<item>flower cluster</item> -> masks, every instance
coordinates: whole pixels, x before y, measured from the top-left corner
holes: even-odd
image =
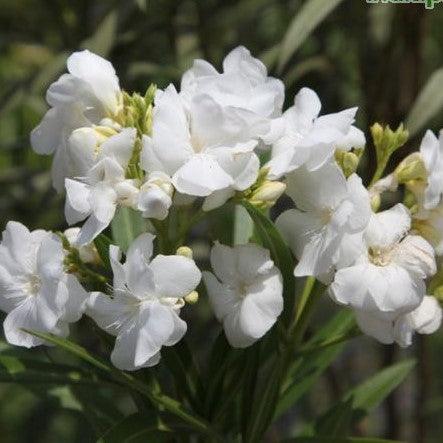
[[[162,223],[186,206],[203,214],[230,202],[246,202],[264,213],[285,191],[295,206],[279,215],[275,224],[297,260],[294,277],[314,277],[326,286],[333,301],[351,308],[362,331],[383,343],[411,344],[413,332],[432,333],[439,327],[442,315],[437,299],[426,291],[426,280],[437,272],[435,255],[443,252],[443,132],[439,140],[428,130],[419,151],[404,159],[391,175],[381,177],[390,155],[406,142],[406,132],[373,125],[372,134],[379,164],[372,184],[366,188],[356,171],[366,143],[365,134],[354,125],[357,107],[321,116],[321,101],[315,92],[305,87],[294,98],[293,105],[283,113],[284,89],[282,81],[269,77],[265,65],[240,46],[226,56],[221,73],[206,61],[197,60],[182,78],[179,91],[173,84],[160,91],[151,85],[143,95],[123,91],[111,63],[87,50],[70,55],[67,64],[68,71],[49,87],[46,98],[50,108],[31,136],[32,149],[41,154],[54,154],[52,177],[55,190],[65,193],[65,214],[68,225],[83,224],[60,234],[28,230],[18,222],[8,223],[0,247],[0,308],[7,313],[4,327],[7,340],[12,344],[29,347],[45,343],[29,332],[37,331],[66,337],[69,326],[85,313],[116,340],[111,356],[114,366],[127,371],[158,364],[162,347],[175,345],[185,334],[188,326],[179,316],[184,304],[196,302],[202,274],[194,262],[191,249],[184,247],[186,231],[174,236]],[[274,326],[284,308],[284,278],[267,249],[255,243],[227,246],[216,242],[209,257],[213,272],[203,271],[203,279],[211,305],[232,347],[248,347],[263,336]],[[122,208],[129,208],[148,221],[157,234],[145,233],[136,238],[125,252],[124,263],[120,249],[112,244],[104,257],[94,245]],[[405,201],[379,212],[383,194],[403,186]],[[114,279],[108,282],[104,271],[108,260]]]

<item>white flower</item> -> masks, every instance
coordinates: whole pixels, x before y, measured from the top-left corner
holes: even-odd
[[[188,109],[172,85],[164,91],[158,91],[155,101],[152,136],[144,136],[141,163],[143,169],[149,173],[161,171],[170,176],[174,187],[181,193],[195,196],[206,197],[217,191],[232,192],[232,190],[244,190],[251,186],[257,178],[259,167],[258,157],[253,151],[258,142],[257,135],[262,131],[251,120],[249,114],[241,115],[236,108],[223,108],[208,95],[204,94],[195,95]]]
[[[138,209],[142,211],[143,217],[164,220],[168,215],[169,209],[172,204],[173,186],[169,176],[162,172],[152,172],[148,177],[144,184],[141,186],[138,201]]]
[[[109,127],[115,126],[112,119],[120,112],[122,104],[122,96],[118,79],[110,62],[84,49],[84,51],[71,54],[67,61],[68,74],[64,74],[54,83],[48,89],[46,98],[50,108],[39,125],[31,132],[31,143],[34,150],[40,154],[55,154],[52,172],[54,185],[60,192],[63,188],[65,177],[72,177],[79,174],[75,169],[75,165],[69,152],[68,140],[73,130],[83,127],[92,127],[99,125]],[[79,145],[74,143],[74,148]]]
[[[75,244],[82,246],[89,243],[111,223],[118,205],[136,208],[137,206],[139,189],[137,180],[125,179],[125,170],[130,158],[136,134],[135,129],[127,128],[120,133],[110,138],[103,144],[98,161],[89,171],[86,177],[76,180],[66,178],[65,183],[66,191],[65,214],[67,222],[71,225],[87,219],[81,230]]]
[[[415,332],[422,334],[432,334],[440,327],[442,318],[442,310],[434,297],[429,296],[425,296],[419,306],[411,312],[404,314],[392,319],[389,314],[375,314],[362,311],[356,311],[356,318],[359,325],[364,333],[375,338],[383,344],[390,344],[394,342],[398,343],[401,347],[406,347],[412,345],[412,337]]]
[[[91,295],[87,313],[92,317],[101,328],[116,337],[115,345],[111,355],[111,360],[116,367],[123,370],[133,370],[154,365],[158,363],[162,346],[173,346],[182,338],[188,326],[179,316],[180,309],[184,303],[182,299],[196,288],[202,276],[192,259],[176,255],[169,256],[158,255],[151,261],[154,235],[142,234],[132,244],[127,252],[125,264],[119,262],[119,249],[112,245],[110,249],[110,255],[114,276],[112,298],[102,293],[95,293]]]
[[[281,118],[275,119],[272,124],[272,129],[267,138],[276,140],[272,143],[272,150],[271,159],[266,166],[270,169],[269,178],[275,180],[303,165],[309,170],[317,169],[332,159],[336,149],[349,150],[353,147],[362,147],[365,143],[364,133],[352,126],[358,108],[352,108],[338,113],[319,116],[321,108],[321,103],[316,93],[308,88],[303,88],[295,97],[293,106],[286,111]]]
[[[295,276],[304,276],[308,275],[320,277],[328,273],[340,258],[339,247],[345,241],[345,236],[360,233],[367,227],[371,213],[368,193],[362,184],[361,179],[355,173],[346,179],[341,171],[335,163],[329,163],[315,171],[308,171],[304,166],[288,176],[287,193],[294,201],[298,208],[284,212],[276,221],[277,226],[299,260],[294,272]]]
[[[211,264],[215,274],[204,271],[203,276],[210,300],[216,316],[223,324],[225,333],[230,344],[234,347],[243,348],[249,346],[262,337],[273,325],[282,311],[283,307],[282,287],[282,276],[270,258],[268,250],[252,244],[235,246],[233,248],[216,243],[211,252]]]
[[[7,224],[0,247],[0,309],[7,313],[6,318],[3,325],[6,339],[11,344],[30,348],[44,343],[44,341],[21,330],[24,329],[53,334],[60,336],[67,336],[69,331],[68,324],[79,320],[83,312],[88,295],[74,276],[64,272],[63,262],[65,255],[61,241],[57,236],[49,232],[41,230],[30,232],[26,227],[19,223],[11,221]]]
[[[284,99],[284,86],[281,81],[268,76],[266,67],[261,61],[251,56],[250,51],[241,45],[230,52],[223,61],[223,73],[219,73],[212,65],[203,60],[195,60],[192,68],[185,72],[182,78],[180,94],[187,103],[191,103],[194,95],[205,94],[211,97],[220,107],[233,109],[243,118],[251,119],[253,124],[264,119],[274,118],[280,116]]]
[[[423,207],[426,209],[431,209],[436,207],[440,202],[443,191],[443,129],[440,133],[439,139],[438,140],[432,132],[428,130],[425,135],[421,143],[420,149],[420,153],[423,159],[427,173],[427,184],[424,193]]]
[[[79,257],[83,263],[87,263],[96,264],[101,262],[101,259],[95,246],[93,243],[88,244],[78,247],[75,245],[75,241],[76,241],[80,233],[80,228],[76,227],[66,229],[63,233],[70,245],[78,249]]]
[[[409,211],[401,203],[392,208],[373,215],[364,236],[364,247],[360,255],[351,266],[338,270],[330,289],[331,295],[338,303],[348,305],[357,310],[377,314],[381,313],[388,314],[394,317],[409,312],[419,306],[425,294],[425,286],[424,279],[436,272],[436,266],[433,249],[429,243],[420,236],[412,235],[407,235],[410,228],[410,218]]]

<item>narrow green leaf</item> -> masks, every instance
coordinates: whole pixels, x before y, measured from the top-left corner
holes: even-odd
[[[409,359],[393,365],[379,372],[345,394],[338,404],[332,407],[316,420],[314,427],[316,434],[321,435],[343,436],[349,432],[350,424],[355,421],[359,420],[380,404],[408,375],[415,365],[415,360]]]
[[[234,245],[244,244],[248,243],[253,234],[253,229],[254,225],[252,220],[249,214],[243,206],[237,205],[235,206],[234,225],[234,230],[233,241]]]
[[[96,385],[102,382],[97,377],[92,374],[86,372],[80,368],[70,366],[51,363],[39,360],[25,359],[7,355],[0,355],[0,383],[36,384],[76,385]]]
[[[170,428],[162,422],[160,418],[156,416],[150,416],[140,413],[135,413],[126,417],[113,427],[107,431],[98,439],[97,443],[135,443],[135,441],[142,441],[146,442],[151,441],[158,441],[162,434],[166,434],[172,432]]]
[[[34,331],[24,330],[27,332],[42,339],[60,347],[70,353],[87,362],[108,374],[121,383],[139,392],[144,395],[154,404],[166,410],[180,418],[193,427],[196,431],[214,436],[216,435],[205,420],[189,412],[177,401],[161,393],[152,391],[149,386],[134,378],[132,375],[109,366],[105,361],[91,354],[84,348],[66,339],[49,334]]]
[[[311,388],[321,375],[343,350],[345,343],[337,343],[337,344],[311,352],[310,354],[295,361],[290,370],[288,379],[283,387],[275,413],[275,417],[279,417],[291,407]],[[312,348],[319,346],[332,336],[339,336],[348,332],[355,326],[354,318],[350,310],[341,310],[307,342],[305,346]]]
[[[416,99],[406,119],[405,125],[412,137],[414,135],[420,130],[434,117],[443,109],[443,89],[441,86],[443,83],[443,68],[440,68],[432,74]]]
[[[118,211],[111,224],[112,235],[115,242],[125,253],[130,245],[138,235],[146,231],[146,223],[141,214],[129,208],[121,207]]]
[[[112,243],[112,240],[104,234],[100,234],[99,236],[94,239],[94,244],[100,257],[104,264],[107,269],[110,270],[111,268],[110,260],[109,255],[109,248]]]
[[[285,307],[282,316],[286,324],[289,324],[294,312],[295,298],[294,291],[295,285],[295,281],[293,273],[294,267],[294,261],[290,251],[273,222],[262,213],[262,212],[246,201],[242,201],[242,204],[246,209],[254,222],[257,232],[264,246],[269,249],[275,264],[282,273],[284,285],[284,297]]]
[[[292,56],[295,52],[318,25],[344,0],[308,0],[302,7],[289,26],[281,44],[278,66],[278,70],[281,72]]]
[[[104,57],[106,57],[110,52],[114,44],[117,28],[117,11],[111,11],[103,20],[98,27],[97,31],[89,38],[83,42],[82,47]]]

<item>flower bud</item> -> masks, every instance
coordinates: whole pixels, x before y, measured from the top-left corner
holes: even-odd
[[[196,291],[192,291],[192,292],[185,296],[184,299],[188,304],[194,304],[198,302],[199,296],[198,292]]]
[[[356,172],[360,159],[360,158],[356,153],[352,152],[348,152],[340,150],[336,150],[335,154],[335,158],[337,163],[340,167],[346,177],[348,177]]]
[[[378,123],[375,123],[371,128],[371,132],[378,158],[383,158],[390,155],[405,144],[409,137],[409,133],[404,127],[401,123],[398,128],[394,132],[389,126],[383,127]]]
[[[172,204],[172,197],[174,189],[169,176],[161,172],[154,172],[149,175],[148,180],[144,183],[140,189],[138,204],[138,209],[143,211],[143,217],[161,220],[165,219],[168,215],[169,209]]]
[[[192,249],[186,246],[182,246],[177,249],[176,254],[177,255],[183,256],[188,258],[191,259],[193,258],[193,253]]]
[[[80,228],[76,227],[66,229],[63,234],[69,244],[69,247],[77,249],[79,254],[79,257],[83,263],[99,264],[101,260],[97,250],[93,243],[78,247],[74,245],[80,231]]]
[[[273,181],[266,181],[254,191],[249,200],[251,204],[270,207],[275,204],[279,197],[283,194],[286,189],[286,184],[281,182]]]
[[[397,167],[394,172],[398,182],[402,184],[415,180],[420,180],[427,181],[427,173],[426,168],[421,155],[419,152],[415,152],[404,159]]]

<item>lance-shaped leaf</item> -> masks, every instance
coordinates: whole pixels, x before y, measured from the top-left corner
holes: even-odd
[[[295,16],[288,29],[281,44],[278,66],[280,73],[295,52],[318,25],[344,0],[308,0],[303,6],[298,14]]]
[[[379,372],[345,394],[338,404],[332,407],[316,421],[313,428],[316,435],[343,436],[349,432],[349,428],[352,422],[360,419],[377,406],[406,378],[415,365],[415,360],[409,359],[393,365]]]
[[[146,231],[146,221],[142,218],[141,213],[129,208],[123,207],[118,210],[111,224],[112,235],[115,243],[120,247],[122,251],[126,252],[133,240],[141,234]]]
[[[50,334],[27,330],[25,331],[59,347],[85,361],[111,376],[123,385],[141,393],[149,399],[156,406],[167,411],[180,418],[198,432],[213,436],[213,438],[216,434],[205,420],[195,415],[188,411],[177,401],[157,391],[152,390],[149,386],[127,373],[114,368],[102,359],[91,354],[85,349],[77,344],[72,342],[67,339],[55,336]]]

